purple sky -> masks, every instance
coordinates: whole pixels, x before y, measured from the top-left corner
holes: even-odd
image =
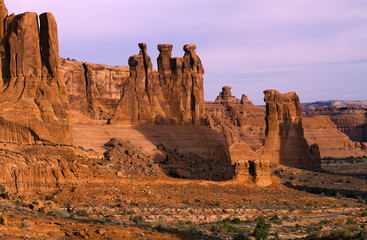
[[[183,45],[189,43],[197,44],[197,52],[203,63],[206,72],[204,76],[205,100],[214,100],[224,84],[232,86],[232,94],[239,98],[244,93],[256,104],[264,104],[262,91],[266,89],[276,89],[281,92],[296,91],[302,102],[336,99],[351,100],[367,100],[367,0],[361,0],[193,0],[178,1],[166,0],[107,0],[103,1],[85,0],[66,0],[58,1],[52,0],[4,0],[10,13],[21,13],[27,11],[40,13],[48,11],[53,13],[58,23],[60,47],[60,55],[65,58],[69,57],[77,60],[112,65],[127,65],[128,57],[139,52],[137,42],[146,42],[155,67],[158,53],[156,45],[160,43],[170,43],[174,45],[173,56],[183,56]]]

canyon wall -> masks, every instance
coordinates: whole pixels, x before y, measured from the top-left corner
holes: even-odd
[[[78,112],[96,120],[107,120],[111,118],[116,108],[121,97],[123,84],[126,82],[129,76],[129,68],[124,66],[118,66],[114,67],[100,64],[83,63],[79,62],[62,59],[60,61],[60,72],[61,78],[67,86],[70,109],[72,111]]]
[[[312,110],[306,111],[305,116],[316,116],[321,115],[328,116],[335,124],[339,130],[349,136],[350,139],[357,142],[367,142],[367,108],[355,107],[320,107]]]
[[[36,13],[29,12],[18,15],[8,15],[4,2],[0,0],[0,36],[1,44],[0,48],[1,64],[0,93],[0,142],[7,142],[31,144],[36,143],[50,143],[68,145],[73,143],[69,118],[69,110],[67,94],[67,89],[60,77],[58,39],[56,22],[51,13],[44,13],[38,17]]]

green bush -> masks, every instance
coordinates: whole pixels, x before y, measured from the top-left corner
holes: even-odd
[[[230,222],[234,224],[240,224],[243,222],[238,218],[233,218]]]
[[[45,198],[46,201],[50,201],[54,199],[54,197],[50,195],[46,195]]]
[[[155,231],[156,230],[161,233],[165,231],[166,231],[166,227],[161,223],[160,223],[155,227]]]
[[[137,224],[140,224],[144,222],[145,220],[143,216],[132,216],[128,219],[131,221]]]
[[[250,238],[248,236],[243,234],[244,233],[241,233],[237,235],[232,239],[235,240],[247,240]]]
[[[264,217],[260,216],[255,219],[255,223],[257,223],[257,224],[254,230],[253,234],[256,240],[266,240],[269,234],[269,230],[271,227],[271,225],[266,223]]]

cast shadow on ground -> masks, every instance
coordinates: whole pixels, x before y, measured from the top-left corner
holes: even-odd
[[[225,181],[233,179],[234,173],[234,169],[230,162],[228,145],[222,135],[205,126],[170,126],[166,125],[156,126],[140,126],[133,127],[140,133],[143,134],[145,138],[153,144],[157,146],[157,150],[152,154],[155,160],[166,175],[174,178],[200,180]]]

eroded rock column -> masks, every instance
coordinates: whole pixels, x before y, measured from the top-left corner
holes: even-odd
[[[302,114],[298,96],[295,92],[293,92],[282,94],[275,90],[266,90],[264,99],[266,103],[266,135],[264,159],[270,161],[293,167],[312,168],[320,168],[320,157],[311,155],[309,146],[304,136],[302,124]]]

